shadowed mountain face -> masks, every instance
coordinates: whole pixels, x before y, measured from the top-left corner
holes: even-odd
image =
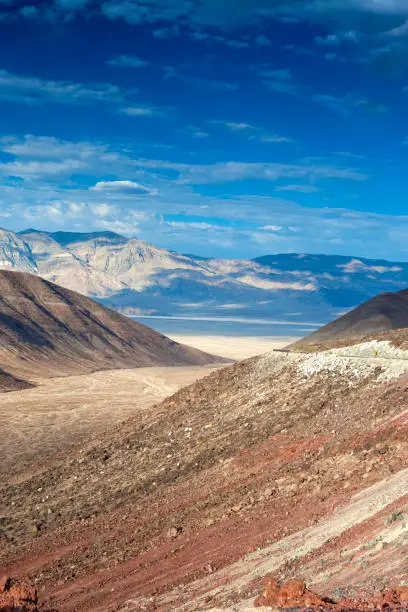
[[[33,376],[49,376],[88,372],[97,370],[157,366],[197,365],[211,363],[221,360],[196,350],[176,343],[164,336],[81,295],[27,273],[0,271],[0,364],[6,371],[25,378]]]
[[[295,348],[301,346],[323,346],[338,342],[350,340],[389,331],[408,327],[408,289],[397,293],[386,293],[379,295],[364,303],[345,315],[329,323],[291,346]]]
[[[19,390],[30,388],[34,386],[26,381],[18,379],[4,371],[5,370],[0,369],[0,393]]]
[[[253,260],[233,260],[204,258],[172,252],[135,238],[128,238],[108,231],[88,233],[58,232],[51,233],[29,229],[18,234],[0,229],[0,269],[30,272],[59,285],[77,291],[128,314],[227,317],[268,318],[300,323],[309,321],[321,324],[337,317],[344,312],[384,291],[398,291],[408,287],[408,264],[340,256],[296,254],[269,255]]]

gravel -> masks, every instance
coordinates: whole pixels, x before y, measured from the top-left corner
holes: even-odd
[[[293,364],[299,374],[307,379],[319,373],[327,373],[352,379],[374,378],[378,382],[395,379],[407,372],[408,368],[408,352],[397,348],[393,347],[389,341],[374,341],[347,347],[309,354],[272,352],[265,355],[261,358],[256,368],[260,376],[267,374],[276,374],[287,365]]]

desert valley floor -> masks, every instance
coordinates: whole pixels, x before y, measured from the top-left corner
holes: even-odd
[[[0,432],[0,473],[39,460],[45,456],[63,451],[74,445],[78,445],[89,437],[98,435],[111,425],[116,425],[127,418],[148,410],[155,404],[172,395],[181,388],[189,385],[221,366],[192,366],[139,368],[98,372],[84,375],[53,378],[38,378],[34,380],[36,387],[16,391],[2,395],[0,405],[0,417],[2,425]],[[247,358],[287,344],[290,339],[262,338],[246,338],[218,336],[176,336],[174,340],[214,354],[219,354],[237,360]]]

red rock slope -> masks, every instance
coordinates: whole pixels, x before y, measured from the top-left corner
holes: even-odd
[[[65,611],[125,609],[130,610],[201,610],[236,606],[251,607],[262,591],[263,576],[270,575],[282,579],[303,578],[313,591],[337,600],[404,583],[407,578],[408,454],[408,362],[382,359],[360,360],[334,354],[302,355],[274,353],[220,370],[134,418],[80,449],[11,476],[0,484],[0,493],[6,509],[1,523],[4,544],[0,549],[0,564],[8,575],[25,578],[38,587],[45,605]]]

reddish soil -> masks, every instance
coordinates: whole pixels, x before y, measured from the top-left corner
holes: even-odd
[[[225,585],[225,571],[237,561],[245,562],[253,554],[281,541],[283,549],[289,536],[336,515],[336,507],[350,503],[356,493],[398,474],[407,465],[408,449],[406,414],[408,407],[407,378],[376,384],[376,372],[356,379],[325,371],[308,378],[300,375],[291,363],[280,369],[268,358],[255,358],[217,372],[172,396],[161,404],[119,426],[75,452],[66,453],[5,480],[0,486],[7,511],[1,518],[3,541],[0,563],[9,575],[25,577],[38,589],[44,605],[66,610],[110,611],[130,600],[135,601],[133,609],[169,610],[226,607],[244,599],[254,600],[262,590],[259,580],[228,590],[214,588]],[[317,583],[324,567],[316,568],[325,558],[319,544],[314,555],[299,551],[299,561],[305,560],[301,575],[313,569]],[[330,575],[326,581],[331,590],[348,583],[333,559],[331,567],[336,567],[342,582]],[[349,541],[364,545],[364,518],[356,517],[360,525]],[[295,567],[282,561],[278,564],[280,578],[292,578]],[[385,527],[378,511],[372,509],[375,534]],[[387,514],[405,512],[401,492],[400,505],[386,510]],[[369,574],[375,580],[384,569],[379,566]],[[337,564],[341,535],[333,550]],[[393,568],[399,563],[396,550],[392,550]],[[401,526],[398,518],[392,528]],[[356,564],[352,571],[359,576]]]

